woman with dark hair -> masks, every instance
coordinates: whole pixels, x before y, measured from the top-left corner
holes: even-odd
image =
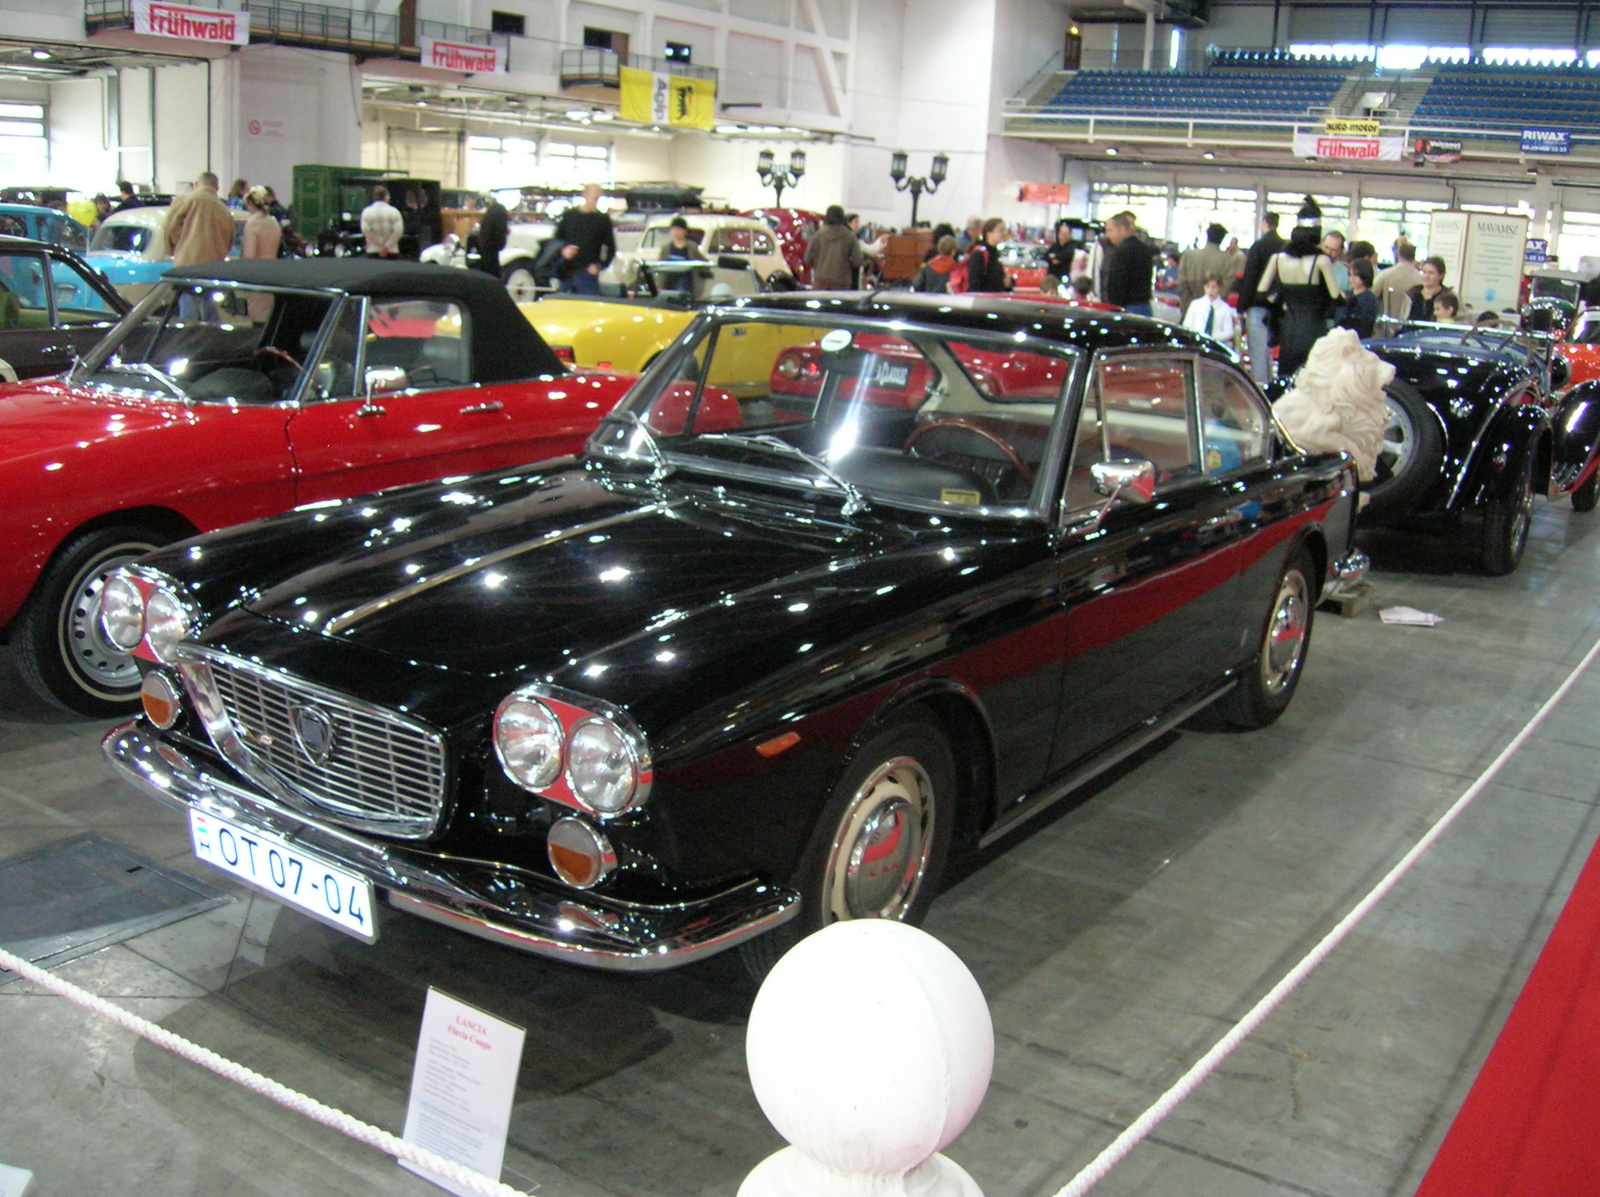
[[[1270,298],[1278,323],[1278,377],[1287,379],[1304,364],[1314,343],[1328,331],[1329,319],[1343,298],[1335,280],[1332,260],[1322,251],[1321,209],[1308,195],[1298,215],[1296,225],[1285,248],[1269,259],[1257,292]]]
[[[1407,319],[1413,321],[1434,321],[1434,299],[1445,290],[1444,283],[1446,264],[1442,257],[1430,256],[1421,265],[1422,282],[1408,291],[1410,303]]]
[[[998,256],[997,248],[1005,234],[1004,220],[992,216],[981,224],[979,240],[970,248],[966,261],[967,287],[968,292],[1003,292],[1011,289],[1010,280]]]

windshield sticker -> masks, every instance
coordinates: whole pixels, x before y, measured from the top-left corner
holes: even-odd
[[[852,332],[842,329],[836,329],[827,333],[821,338],[820,345],[825,352],[834,353],[846,349],[852,343]]]
[[[940,490],[940,498],[942,502],[964,505],[981,506],[981,497],[978,492],[969,490],[945,488]]]

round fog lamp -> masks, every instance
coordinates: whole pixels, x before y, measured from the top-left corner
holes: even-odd
[[[144,599],[137,586],[126,575],[114,574],[106,581],[101,593],[101,621],[104,632],[113,645],[126,652],[130,652],[137,647],[144,634]]]
[[[495,716],[493,739],[496,753],[505,771],[518,785],[533,791],[544,791],[560,777],[562,762],[562,726],[554,714],[542,703],[532,699],[513,695],[502,702]]]
[[[614,850],[606,837],[581,819],[569,816],[555,822],[548,833],[547,850],[550,863],[559,878],[575,888],[588,889],[600,882],[614,870],[617,862]]]
[[[152,592],[145,613],[145,636],[151,652],[161,663],[175,664],[177,645],[188,635],[188,615],[178,598],[166,589],[159,587]]]
[[[145,675],[141,685],[141,699],[144,712],[149,721],[159,729],[165,730],[173,726],[181,710],[181,699],[176,687],[163,673],[151,672]]]
[[[572,733],[568,747],[568,779],[574,794],[589,808],[603,815],[615,814],[626,809],[634,796],[637,778],[637,767],[633,751],[619,729],[608,720],[594,718],[581,723]]]

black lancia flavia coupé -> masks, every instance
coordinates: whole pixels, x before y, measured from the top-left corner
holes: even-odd
[[[105,633],[142,663],[145,714],[108,735],[104,750],[118,774],[188,814],[197,855],[283,901],[370,940],[375,902],[537,953],[604,968],[659,970],[739,944],[758,967],[799,930],[854,917],[920,918],[952,850],[989,844],[1191,715],[1246,729],[1276,720],[1297,689],[1318,599],[1362,570],[1350,544],[1357,479],[1349,458],[1297,450],[1230,353],[1213,342],[1144,318],[977,297],[805,295],[747,299],[703,314],[654,364],[577,457],[328,502],[168,547],[123,570],[104,591]]]

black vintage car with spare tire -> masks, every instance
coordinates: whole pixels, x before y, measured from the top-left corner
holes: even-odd
[[[1569,369],[1547,334],[1510,329],[1412,323],[1391,337],[1366,343],[1366,347],[1396,368],[1395,380],[1385,389],[1389,420],[1374,480],[1363,487],[1369,499],[1362,511],[1362,524],[1441,529],[1467,537],[1483,572],[1504,575],[1516,569],[1525,548],[1535,495],[1571,495],[1574,510],[1592,510],[1600,477],[1600,384],[1590,383],[1562,391]]]
[[[323,504],[170,547],[112,575],[102,605],[107,635],[141,662],[146,714],[110,733],[104,750],[118,774],[189,815],[196,854],[285,903],[370,940],[374,902],[535,953],[613,969],[664,969],[738,944],[758,971],[799,931],[846,918],[921,919],[952,853],[988,845],[1199,711],[1236,728],[1261,728],[1285,712],[1302,677],[1317,599],[1353,575],[1354,464],[1343,454],[1303,454],[1279,430],[1260,391],[1216,342],[1144,318],[996,298],[799,294],[712,306],[659,358],[577,457]]]

